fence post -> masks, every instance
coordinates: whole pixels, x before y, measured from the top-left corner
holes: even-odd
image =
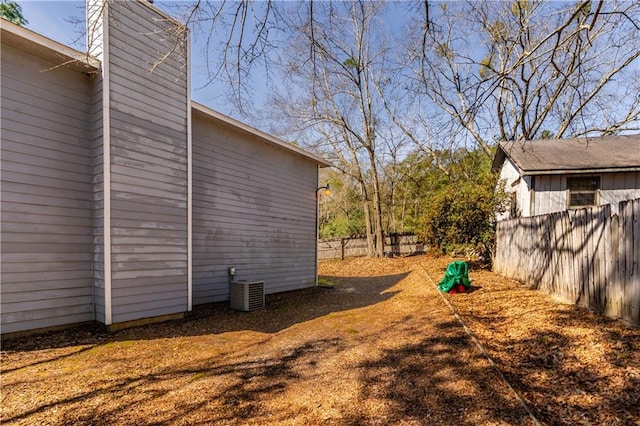
[[[344,260],[345,258],[345,239],[343,238],[341,238],[341,260]]]

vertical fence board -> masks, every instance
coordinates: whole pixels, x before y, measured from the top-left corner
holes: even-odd
[[[562,214],[562,230],[565,242],[565,249],[563,261],[563,269],[566,268],[564,272],[564,281],[563,285],[566,298],[573,303],[575,303],[576,297],[574,289],[575,283],[575,271],[573,235],[571,219],[569,213],[565,211]]]
[[[588,297],[585,306],[593,307],[595,308],[597,302],[595,285],[597,273],[597,262],[595,244],[597,240],[597,229],[596,216],[594,216],[592,207],[586,210],[585,228],[587,244],[587,249],[586,260],[588,273],[587,290]]]
[[[588,296],[586,306],[593,306],[596,302],[595,280],[597,272],[596,271],[596,252],[595,248],[596,236],[596,227],[595,220],[592,209],[586,209],[586,228],[587,250],[586,260],[587,264],[588,272],[587,292]]]
[[[585,296],[583,306],[588,307],[593,301],[593,288],[592,284],[593,270],[593,250],[592,246],[593,240],[592,221],[590,208],[584,209],[583,236],[584,240],[583,261],[584,275],[583,288],[583,292]]]
[[[621,257],[620,261],[621,269],[621,280],[623,287],[623,318],[629,320],[633,315],[633,300],[634,294],[631,279],[633,268],[632,258],[633,256],[633,229],[632,225],[633,217],[633,204],[629,202],[623,202],[619,204],[623,212],[622,216],[620,234],[621,232]]]
[[[626,318],[626,281],[626,256],[625,252],[626,248],[626,239],[625,231],[626,213],[625,202],[621,202],[619,205],[618,234],[619,243],[618,248],[618,273],[620,297],[620,317]]]
[[[552,216],[550,215],[541,217],[542,225],[541,229],[544,233],[542,240],[543,241],[542,260],[542,281],[541,285],[548,293],[553,287],[553,276],[555,273],[555,266],[552,255],[554,250],[552,249],[554,242],[553,233],[551,228]]]
[[[551,214],[549,223],[551,236],[553,241],[550,249],[550,253],[553,270],[553,274],[550,278],[551,281],[549,291],[554,294],[560,294],[558,285],[561,281],[561,274],[562,268],[560,262],[560,258],[563,252],[561,239],[561,235],[558,228],[560,219],[560,215],[556,214]]]
[[[539,231],[538,217],[533,217],[526,221],[529,228],[528,236],[529,242],[526,247],[527,249],[527,254],[526,258],[527,264],[525,271],[527,271],[525,281],[536,288],[539,288],[539,284],[536,279],[535,274],[537,268],[536,261],[538,238],[538,229]]]
[[[617,215],[612,215],[610,205],[533,217],[511,219],[497,223],[494,270],[509,278],[513,278],[574,303],[589,307],[605,313],[609,316],[621,318],[640,325],[640,199],[620,203]]]
[[[565,244],[562,232],[562,215],[558,214],[554,214],[552,223],[553,225],[554,239],[553,252],[555,268],[555,273],[553,278],[554,284],[552,290],[554,294],[557,294],[564,299],[565,295],[562,290],[562,284],[564,280],[564,268],[562,261],[565,249]]]
[[[620,311],[619,278],[617,277],[618,271],[617,265],[618,251],[618,215],[613,215],[607,221],[605,232],[605,240],[604,244],[605,258],[605,314],[611,317],[618,317],[621,315]]]
[[[604,209],[600,211],[599,216],[600,235],[598,244],[599,258],[599,281],[598,286],[599,308],[601,312],[604,312],[606,308],[606,295],[607,273],[607,251],[605,242],[607,238],[609,229],[609,222],[612,214],[610,205],[606,205]]]
[[[630,280],[633,288],[633,295],[631,303],[631,315],[628,321],[635,323],[640,323],[640,199],[638,199],[628,203],[632,204],[631,212],[633,213],[632,224],[633,242],[631,256],[632,261],[631,276]]]
[[[562,243],[560,255],[560,268],[561,279],[557,287],[559,287],[559,295],[566,300],[572,300],[572,293],[570,287],[572,285],[573,269],[572,243],[571,239],[569,214],[566,212],[561,212],[558,224]]]
[[[576,296],[579,300],[579,304],[584,305],[585,292],[585,288],[584,284],[586,275],[585,264],[584,266],[585,249],[584,226],[582,215],[577,217],[578,228],[573,232],[577,232],[573,241],[576,241],[578,264],[578,279],[576,285]]]

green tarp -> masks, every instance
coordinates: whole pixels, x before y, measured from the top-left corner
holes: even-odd
[[[438,285],[439,291],[448,292],[453,288],[461,284],[464,286],[465,292],[470,286],[470,282],[468,276],[468,266],[466,262],[462,261],[456,261],[449,264],[446,270],[445,275]]]

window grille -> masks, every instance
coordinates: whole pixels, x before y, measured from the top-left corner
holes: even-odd
[[[598,201],[597,197],[600,186],[600,176],[589,176],[587,177],[579,177],[567,178],[567,185],[569,193],[568,200],[568,204],[569,208],[576,208],[592,206],[596,206]]]

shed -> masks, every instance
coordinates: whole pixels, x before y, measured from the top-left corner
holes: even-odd
[[[1,94],[2,135],[1,158],[1,332],[5,334],[93,321],[113,328],[183,316],[193,305],[229,300],[228,268],[235,267],[238,279],[264,281],[266,294],[314,286],[317,278],[317,208],[318,169],[330,164],[319,157],[190,100],[189,31],[146,1],[113,2],[105,0],[88,0],[87,7],[90,28],[89,53],[80,52],[0,19],[2,89]]]
[[[499,180],[511,195],[510,210],[498,218],[526,217],[585,207],[611,204],[612,210],[616,214],[619,201],[640,198],[640,135],[621,135],[590,138],[579,138],[556,140],[542,140],[519,142],[502,142],[498,146],[491,169],[500,173]]]

